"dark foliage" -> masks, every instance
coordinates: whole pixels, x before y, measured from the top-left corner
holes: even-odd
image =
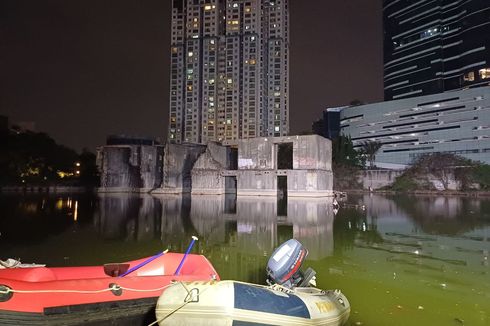
[[[365,163],[364,158],[361,153],[355,150],[351,138],[348,136],[340,136],[332,141],[332,166],[334,177],[334,189],[338,190],[353,189],[358,189],[362,188],[362,185],[358,179],[358,172]]]
[[[81,176],[85,177],[83,173],[77,174],[76,162],[82,159],[88,164],[86,168],[86,173],[94,174],[95,159],[93,154],[85,153],[80,156],[73,150],[58,144],[50,137],[46,133],[25,132],[16,131],[9,133],[5,133],[0,136],[0,168],[2,172],[0,175],[0,185],[48,185],[60,182],[74,184],[79,184]],[[65,172],[69,174],[73,174],[72,178],[61,178],[60,172]]]
[[[332,160],[335,164],[340,165],[344,165],[356,167],[362,167],[364,164],[364,160],[360,152],[355,150],[351,139],[349,136],[340,136],[332,141]]]
[[[362,152],[366,157],[370,164],[370,168],[374,168],[374,163],[376,155],[377,151],[378,152],[382,145],[382,143],[378,141],[364,141],[362,144]]]

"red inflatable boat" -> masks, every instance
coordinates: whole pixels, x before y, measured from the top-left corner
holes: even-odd
[[[131,325],[148,324],[155,320],[154,309],[156,302],[162,291],[174,281],[213,280],[220,278],[211,263],[202,255],[187,254],[184,264],[179,266],[185,254],[173,253],[166,254],[123,263],[84,267],[61,267],[49,268],[45,267],[0,269],[0,325]],[[179,268],[179,275],[174,275]],[[133,271],[126,275],[127,271]]]

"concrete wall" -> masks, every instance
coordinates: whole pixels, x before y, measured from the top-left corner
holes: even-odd
[[[146,192],[152,189],[160,186],[162,178],[162,170],[163,150],[162,146],[119,145],[115,146],[105,146],[98,148],[97,155],[97,162],[101,177],[101,187],[97,190],[100,192],[120,192],[135,191]]]
[[[222,146],[215,143],[208,143],[206,150],[196,161],[192,170],[192,194],[225,194],[231,187],[225,183],[228,181],[223,174],[231,165],[230,158],[230,148]]]
[[[296,136],[246,139],[238,141],[238,154],[237,195],[268,196],[277,196],[278,192],[277,180],[279,176],[287,176],[287,196],[332,196],[333,178],[331,167],[331,141],[318,135],[310,135],[308,136]],[[292,143],[293,150],[292,157],[293,170],[277,170],[277,159],[280,144]]]
[[[286,143],[293,143],[293,169],[312,169],[331,170],[331,161],[332,153],[330,140],[317,135],[309,135],[307,136],[267,137],[248,139],[243,139],[238,141],[238,169],[242,170],[245,169],[277,169],[277,161],[278,145]]]
[[[266,196],[278,196],[277,180],[279,176],[287,176],[287,196],[293,196],[302,197],[329,196],[333,195],[332,189],[333,187],[333,175],[331,171],[319,170],[274,170],[270,171],[248,170],[239,170],[237,173],[237,195]]]
[[[293,146],[293,169],[308,169],[327,170],[331,171],[332,150],[331,141],[323,137],[316,135],[310,135],[306,136],[295,136],[296,140]]]
[[[359,173],[359,179],[363,185],[363,189],[367,190],[370,189],[374,190],[379,189],[385,186],[392,185],[396,178],[405,172],[402,170],[364,170]]]
[[[163,193],[174,194],[187,193],[191,192],[192,186],[192,179],[191,172],[200,155],[206,150],[206,146],[193,144],[183,144],[182,145],[166,143],[164,153],[163,176],[162,188],[156,189],[151,193]]]
[[[249,169],[251,170],[256,169],[274,169],[274,145],[272,141],[269,141],[273,138],[255,138],[251,139],[243,139],[238,141],[238,170]]]
[[[108,188],[128,188],[139,187],[137,180],[137,175],[134,162],[133,163],[130,147],[103,147],[99,153],[100,157],[99,168],[101,175],[101,189]]]
[[[163,176],[163,146],[139,146],[140,154],[140,176],[143,189],[153,189],[161,186]]]
[[[364,190],[370,189],[375,190],[393,184],[397,177],[403,174],[404,170],[364,170],[359,172],[358,179],[362,184]],[[449,176],[447,182],[447,189],[440,179],[431,175],[418,177],[417,181],[431,183],[435,189],[440,191],[447,190],[461,190],[461,184],[455,178],[453,173],[449,172]],[[474,187],[477,188],[476,184]]]

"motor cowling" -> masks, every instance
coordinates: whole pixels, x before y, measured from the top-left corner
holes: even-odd
[[[314,282],[314,278],[316,273],[313,269],[309,268],[304,272],[300,269],[307,256],[308,252],[298,240],[290,239],[278,247],[273,253],[268,262],[266,270],[267,274],[267,281],[270,285],[275,283],[284,286],[288,288],[309,286],[310,282]]]

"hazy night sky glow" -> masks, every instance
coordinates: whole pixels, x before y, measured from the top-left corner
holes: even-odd
[[[0,0],[0,114],[9,116],[11,122],[32,121],[36,122],[36,130],[48,133],[59,143],[80,150],[83,146],[91,149],[104,144],[108,134],[125,134],[165,138],[168,121],[170,24],[171,0]],[[311,123],[321,117],[323,108],[345,105],[355,98],[370,103],[382,100],[382,35],[381,0],[290,0],[290,124],[292,135],[311,128]]]

